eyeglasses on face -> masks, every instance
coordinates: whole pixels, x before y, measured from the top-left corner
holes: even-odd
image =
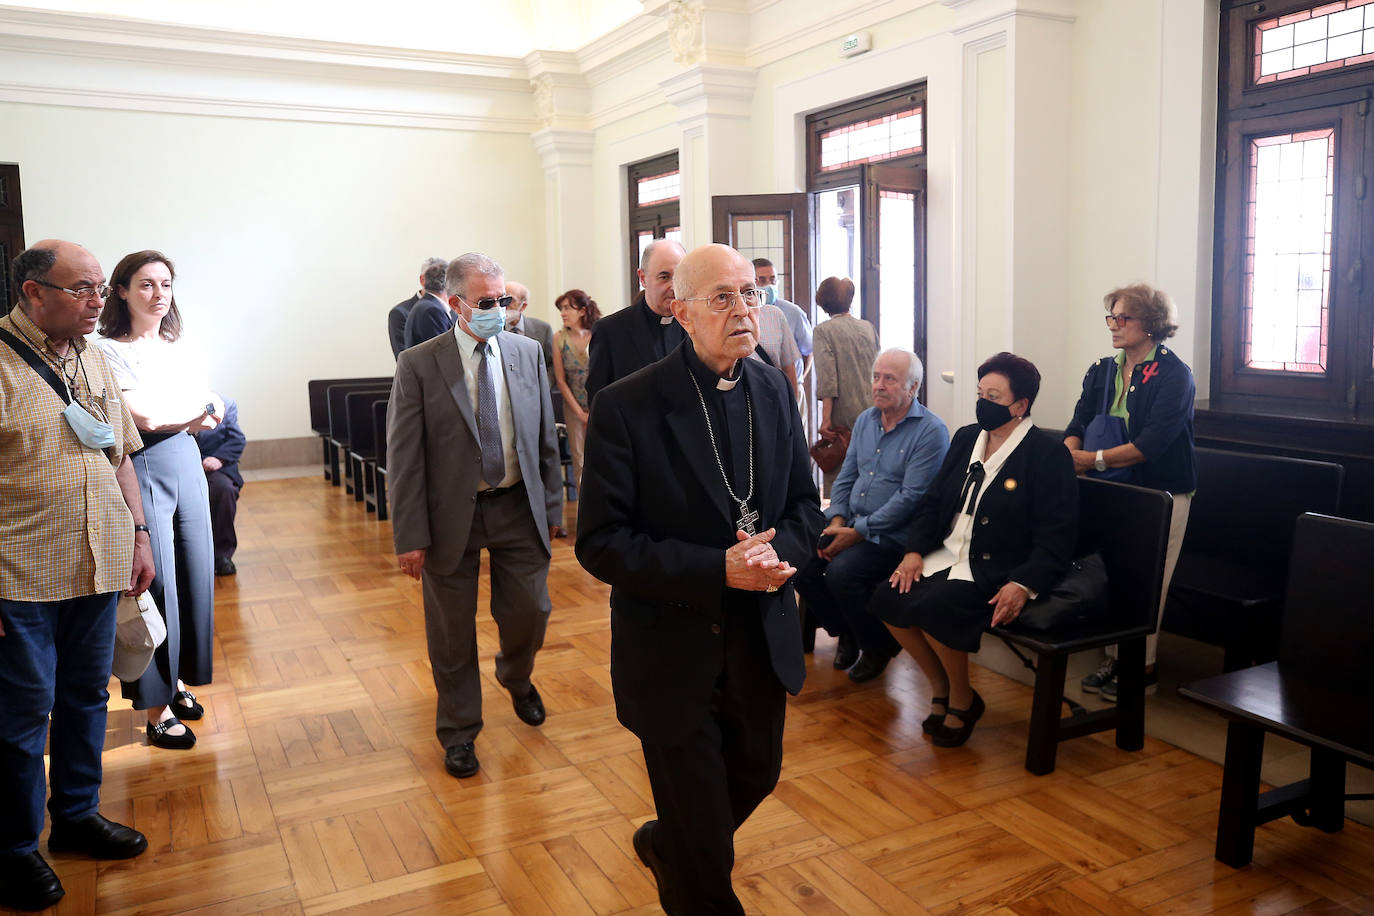
[[[762,292],[756,288],[751,288],[739,291],[720,291],[709,297],[691,297],[685,298],[681,301],[705,301],[711,310],[721,312],[728,311],[734,305],[737,300],[742,301],[750,309],[760,308],[762,304]]]
[[[89,286],[73,289],[59,286],[42,280],[35,279],[33,280],[41,286],[65,292],[80,301],[87,301],[95,298],[104,299],[108,298],[113,289],[109,285],[103,284],[93,287]]]
[[[1135,316],[1110,314],[1105,316],[1106,325],[1110,328],[1121,328],[1126,326],[1131,321],[1137,321],[1140,319]]]
[[[482,298],[468,304],[479,310],[489,310],[496,307],[507,308],[513,303],[513,296],[503,296],[498,298]]]

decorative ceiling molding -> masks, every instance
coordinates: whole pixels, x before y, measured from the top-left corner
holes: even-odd
[[[157,22],[0,6],[0,35],[31,39],[46,39],[70,46],[91,45],[108,47],[110,58],[138,61],[159,61],[168,51],[274,61],[412,71],[455,76],[526,80],[524,62],[519,58],[450,53],[366,45],[161,23]],[[123,49],[124,55],[116,54],[115,49]]]
[[[91,108],[111,108],[136,111],[282,120],[504,133],[528,134],[538,127],[534,120],[424,111],[362,108],[261,100],[244,100],[126,91],[51,87],[0,81],[0,101]]]

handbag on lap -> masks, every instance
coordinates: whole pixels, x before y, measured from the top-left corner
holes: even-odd
[[[1084,430],[1083,449],[1090,452],[1110,449],[1129,442],[1127,425],[1125,419],[1110,415],[1112,397],[1114,386],[1109,378],[1104,387],[1104,396],[1101,410],[1090,422]],[[1129,482],[1133,476],[1133,468],[1109,468],[1102,472],[1091,468],[1086,472],[1088,476],[1100,479],[1124,482]]]

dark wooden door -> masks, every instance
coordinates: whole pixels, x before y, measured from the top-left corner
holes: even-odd
[[[7,314],[17,301],[17,291],[11,289],[9,279],[11,262],[25,247],[20,190],[19,165],[0,163],[0,268],[3,272],[3,277],[0,281],[0,314]]]
[[[781,296],[802,307],[808,314],[812,314],[811,246],[812,242],[809,195],[805,193],[726,195],[713,197],[713,241],[733,247],[750,260],[761,257],[772,261],[779,278]]]
[[[926,356],[925,272],[926,172],[925,168],[872,164],[862,166],[861,218],[862,222],[864,315],[877,326],[882,347],[911,347],[925,362]]]

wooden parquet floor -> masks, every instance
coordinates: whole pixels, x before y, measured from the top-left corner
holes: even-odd
[[[328,913],[583,914],[660,913],[652,879],[632,854],[630,835],[654,811],[638,745],[615,721],[610,689],[607,589],[580,570],[568,542],[558,542],[550,580],[554,614],[534,675],[550,714],[542,729],[522,725],[491,675],[498,634],[485,611],[478,611],[487,721],[477,744],[482,772],[461,782],[447,776],[433,732],[434,694],[425,648],[419,585],[396,572],[388,527],[319,478],[250,483],[240,503],[238,577],[218,580],[216,683],[196,690],[207,710],[195,749],[178,753],[147,747],[139,718],[115,695],[108,724],[103,811],[146,832],[152,848],[139,859],[111,864],[51,855],[69,893],[56,912],[67,914],[324,914]],[[830,666],[834,642],[822,637],[803,694],[789,705],[783,782],[737,835],[736,888],[751,912],[780,916],[799,914],[1270,914],[1374,912],[1374,829],[1355,823],[1330,836],[1283,821],[1260,828],[1255,865],[1236,871],[1212,859],[1220,767],[1154,739],[1140,753],[1122,753],[1103,735],[1067,743],[1052,776],[1034,777],[1021,768],[1030,689],[984,670],[974,674],[990,710],[965,749],[937,750],[920,734],[928,693],[908,659],[899,659],[877,683],[858,688]]]

